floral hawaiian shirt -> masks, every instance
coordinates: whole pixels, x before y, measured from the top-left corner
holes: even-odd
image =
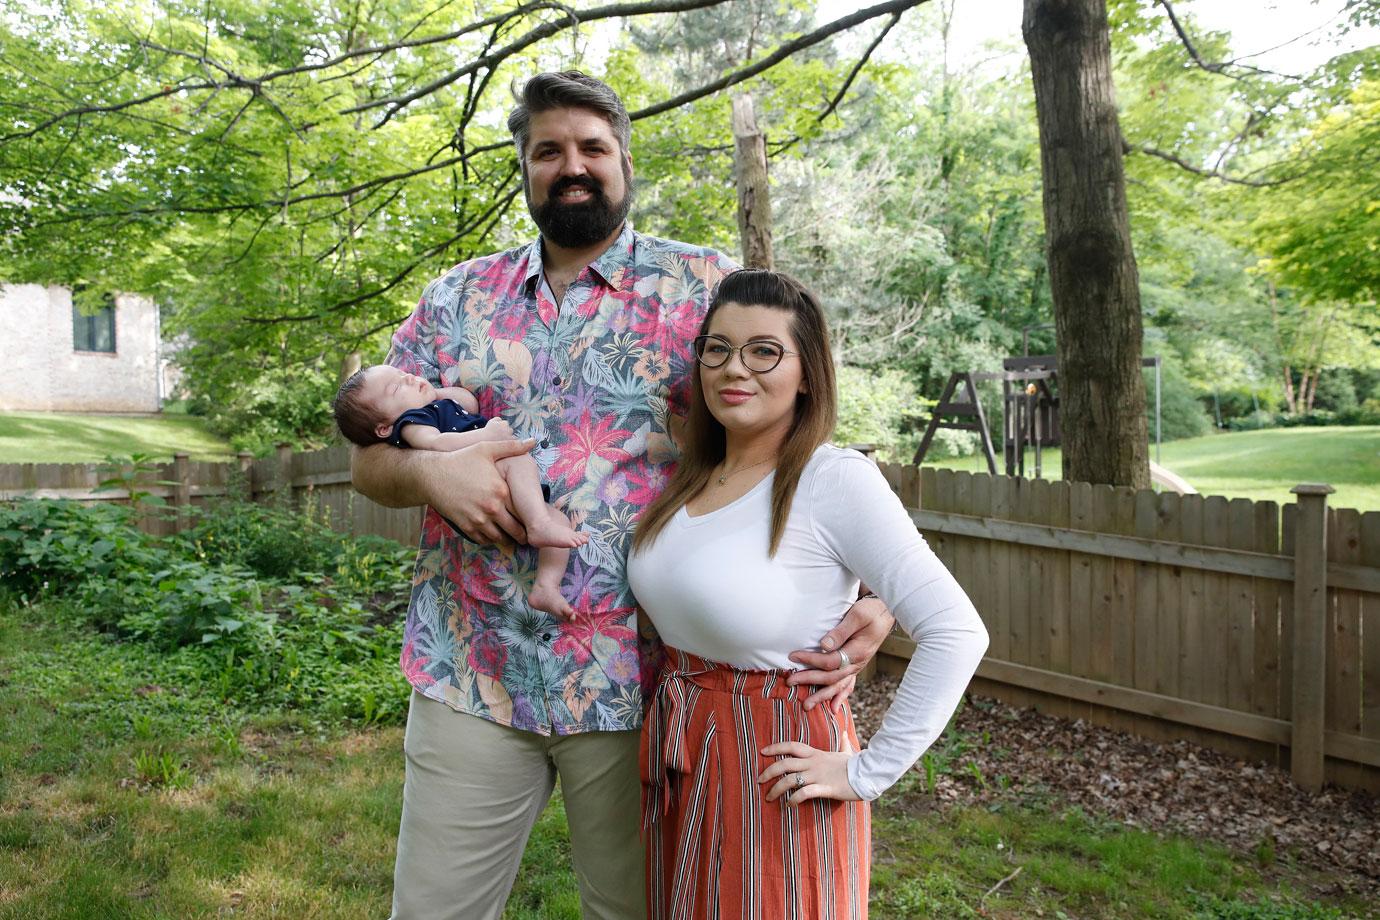
[[[530,547],[503,548],[467,542],[429,508],[424,519],[401,655],[404,675],[419,692],[466,713],[541,734],[637,729],[641,722],[644,677],[634,603],[624,571],[635,519],[665,486],[677,454],[669,436],[670,417],[685,415],[693,357],[691,345],[719,280],[738,266],[716,251],[638,234],[628,224],[614,243],[569,286],[560,305],[552,302],[542,274],[540,242],[461,264],[427,286],[414,313],[395,333],[387,363],[443,386],[462,386],[477,394],[481,415],[506,419],[518,437],[538,439],[533,455],[551,491],[551,499],[590,540],[573,554],[561,588],[578,615],[567,623],[525,603],[534,578],[536,554]]]

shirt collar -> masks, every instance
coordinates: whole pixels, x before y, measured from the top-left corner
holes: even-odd
[[[606,284],[616,290],[622,290],[625,281],[630,277],[635,257],[636,235],[630,221],[626,221],[618,236],[603,253],[590,263],[589,268]],[[539,285],[543,270],[541,241],[540,237],[529,245],[527,252],[527,268],[525,276],[525,286],[529,293],[535,292]]]

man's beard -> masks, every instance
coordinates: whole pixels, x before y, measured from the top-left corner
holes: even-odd
[[[623,199],[616,204],[609,201],[600,182],[590,176],[562,178],[554,182],[548,192],[547,200],[539,205],[533,205],[528,195],[529,210],[543,237],[555,245],[569,249],[582,249],[606,240],[619,230],[628,215],[633,199],[633,184],[625,166],[625,193]],[[571,188],[584,188],[592,194],[588,201],[572,204],[559,201],[560,194]]]

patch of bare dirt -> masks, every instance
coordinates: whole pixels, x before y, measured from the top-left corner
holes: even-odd
[[[936,781],[935,798],[973,804],[1039,794],[1140,829],[1208,838],[1233,849],[1269,859],[1284,853],[1301,863],[1343,876],[1347,889],[1380,895],[1380,799],[1372,795],[1330,788],[1313,795],[1296,786],[1287,772],[1266,764],[1250,763],[1186,742],[1160,744],[1079,720],[1071,721],[973,696],[962,708],[954,725],[964,738],[963,751]],[[875,731],[895,690],[898,678],[880,675],[854,693],[853,705],[860,735],[867,737]]]

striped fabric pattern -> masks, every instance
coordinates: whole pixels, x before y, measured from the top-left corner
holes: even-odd
[[[785,670],[741,670],[668,647],[666,664],[642,734],[643,809],[648,851],[648,920],[689,920],[693,918],[760,920],[849,920],[866,917],[870,864],[870,815],[868,802],[813,800],[797,805],[765,800],[768,787],[755,781],[771,761],[759,752],[772,742],[795,741],[830,750],[859,747],[850,710],[835,714],[825,705],[806,711],[801,704],[812,688],[787,686]]]

